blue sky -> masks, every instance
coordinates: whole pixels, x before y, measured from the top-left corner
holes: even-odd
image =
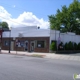
[[[0,5],[4,7],[11,15],[12,13],[12,17],[17,18],[15,17],[19,17],[17,16],[25,11],[27,12],[31,12],[35,15],[40,18],[44,18],[45,20],[49,19],[47,17],[47,15],[54,14],[57,12],[55,11],[59,8],[60,10],[62,5],[67,5],[67,6],[74,0],[0,0]],[[12,7],[15,5],[15,8]]]
[[[36,17],[40,19],[41,18],[42,18],[47,21],[48,21],[48,15],[55,14],[57,9],[61,9],[61,5],[62,7],[63,5],[70,6],[68,5],[74,1],[72,0],[0,0],[0,6],[4,7],[4,8],[8,13],[12,15],[12,18],[18,18],[21,13],[22,15],[24,11],[27,12],[32,12]]]

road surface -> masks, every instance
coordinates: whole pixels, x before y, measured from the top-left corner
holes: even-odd
[[[75,73],[80,74],[80,63],[79,61],[75,61],[61,60],[50,59],[40,58],[32,57],[22,56],[12,55],[4,54],[0,54],[0,80],[73,80],[73,74]]]

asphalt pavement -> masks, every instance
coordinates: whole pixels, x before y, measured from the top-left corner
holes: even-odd
[[[80,62],[78,61],[74,61],[62,60],[52,59],[42,58],[32,57],[22,56],[16,55],[4,54],[0,54],[0,80],[73,80],[73,74],[75,73],[80,74]]]
[[[11,52],[9,53],[9,51],[6,50],[2,50],[1,52],[2,54],[6,53],[4,54],[12,54],[16,55],[17,54],[18,55],[31,56],[41,57],[46,58],[54,59],[63,60],[67,60],[72,61],[70,60],[75,61],[79,61],[80,63],[80,53],[70,54],[62,54],[48,53],[43,53],[35,52],[31,52],[17,51],[18,52],[14,51],[10,51]]]

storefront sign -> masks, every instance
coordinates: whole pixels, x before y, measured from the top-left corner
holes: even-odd
[[[41,44],[38,44],[38,47],[41,47]]]

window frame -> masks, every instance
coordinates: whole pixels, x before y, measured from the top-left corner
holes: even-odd
[[[46,47],[46,40],[40,40],[36,40],[36,47],[39,48],[44,48]],[[42,47],[42,44],[41,45],[41,47],[37,47],[39,46],[37,45],[41,43],[37,43],[40,42],[43,41],[45,43],[43,45],[45,46]]]
[[[10,46],[9,45],[9,40],[5,40],[4,42],[4,46]],[[6,44],[7,42],[7,45]]]

